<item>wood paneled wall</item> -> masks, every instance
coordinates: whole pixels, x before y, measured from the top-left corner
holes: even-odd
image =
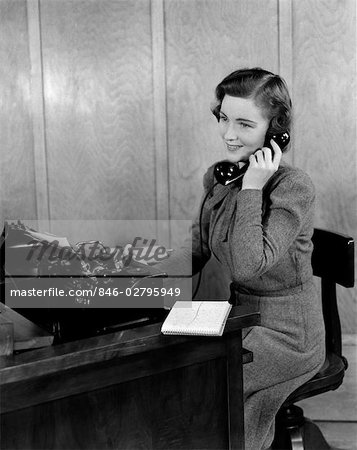
[[[202,177],[208,166],[222,157],[222,145],[217,135],[216,122],[209,109],[215,86],[227,73],[239,67],[259,66],[281,73],[289,84],[295,106],[294,151],[287,155],[288,161],[307,170],[315,183],[318,197],[316,225],[356,236],[356,111],[356,17],[355,0],[0,0],[1,110],[1,218],[55,220],[81,220],[83,238],[102,238],[103,231],[99,219],[118,220],[191,219],[196,215],[202,192]],[[226,298],[228,290],[227,277],[212,260],[204,272],[200,297]],[[356,327],[354,290],[341,291],[341,312],[344,332],[353,333]],[[171,245],[177,245],[182,236],[174,223],[161,237],[166,244],[171,232]],[[123,233],[114,227],[103,238],[109,245],[123,240]],[[51,231],[73,237],[79,230],[59,222],[64,229],[57,229],[53,222]]]
[[[357,239],[357,207],[356,122],[356,0],[331,0],[320,2],[309,0],[293,1],[293,43],[294,65],[293,88],[296,107],[294,163],[308,172],[313,180],[317,191],[316,226],[348,234]],[[356,311],[357,289],[344,289],[339,289],[341,318],[345,332],[356,333]]]
[[[29,51],[29,39],[28,26],[26,18],[27,12],[26,0],[10,1],[0,0],[0,56],[1,60],[0,69],[0,138],[1,160],[0,168],[1,190],[1,220],[5,217],[21,217],[31,219],[37,219],[36,200],[33,127],[33,118],[31,108],[32,87],[31,82],[31,67]]]

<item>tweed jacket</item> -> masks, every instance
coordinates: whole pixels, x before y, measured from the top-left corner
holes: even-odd
[[[311,261],[314,205],[315,194],[313,185],[309,177],[302,170],[282,165],[262,190],[242,190],[233,184],[226,187],[218,185],[213,189],[217,190],[206,203],[203,222],[205,231],[204,242],[209,244],[205,251],[211,251],[220,262],[228,267],[233,281],[244,292],[261,295],[275,295],[279,296],[297,289],[312,277]],[[211,167],[204,178],[205,189],[211,189],[212,183]]]
[[[199,214],[191,227],[192,236],[185,241],[183,246],[161,265],[169,275],[187,275],[197,273],[213,254],[230,272],[232,281],[242,290],[249,293],[284,295],[287,290],[299,289],[299,286],[312,278],[311,262],[314,203],[315,196],[314,187],[309,177],[302,170],[282,164],[266,185],[263,190],[242,190],[235,184],[224,186],[215,183],[212,165],[207,171],[203,179],[205,201],[203,207],[201,221],[201,234]]]

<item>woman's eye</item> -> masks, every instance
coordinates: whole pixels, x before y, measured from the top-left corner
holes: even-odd
[[[226,122],[228,120],[227,117],[223,116],[220,116],[220,121]]]
[[[251,128],[251,126],[249,124],[242,122],[241,121],[240,126],[243,128]]]

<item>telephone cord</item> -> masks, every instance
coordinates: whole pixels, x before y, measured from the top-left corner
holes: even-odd
[[[208,197],[211,193],[217,184],[219,184],[217,181],[207,193],[203,199],[200,211],[199,220],[199,224],[200,244],[200,253],[201,259],[203,256],[203,252],[202,231],[202,219],[204,206],[206,202]],[[201,267],[199,271],[198,279],[196,285],[195,290],[192,296],[192,300],[195,298],[198,292],[201,281],[203,268]]]

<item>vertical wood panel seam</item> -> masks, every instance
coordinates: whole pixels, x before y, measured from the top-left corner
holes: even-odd
[[[45,128],[44,97],[42,53],[40,22],[40,9],[39,0],[27,0],[27,13],[29,41],[29,48],[31,68],[31,110],[33,129],[35,177],[36,207],[37,213],[37,219],[46,221],[43,225],[49,230],[50,229],[49,222],[50,215],[48,187],[48,179],[46,147]]]
[[[281,64],[281,60],[280,41],[280,31],[281,33],[280,26],[280,0],[275,0],[278,2],[276,3],[277,9],[277,26],[278,44],[278,68],[280,74]]]
[[[277,0],[278,31],[278,54],[279,72],[282,77],[286,80],[292,100],[294,100],[293,73],[293,28],[292,5],[293,0]],[[294,152],[292,152],[292,163],[295,164],[294,156]]]
[[[168,152],[167,110],[166,87],[165,36],[164,0],[151,0],[151,25],[152,43],[153,97],[154,119],[154,144],[155,166],[156,200],[156,219],[161,220],[168,220],[170,216],[169,203],[169,175]],[[166,236],[157,236],[161,239],[165,240],[169,239],[169,227]]]
[[[293,78],[293,53],[292,30],[293,23],[292,18],[292,0],[278,0],[278,29],[279,63],[279,71],[286,81],[290,89],[292,96],[293,94],[293,88],[292,84]]]
[[[355,61],[354,88],[355,92],[354,93],[354,105],[355,125],[354,123],[355,129],[355,135],[356,137],[357,127],[357,81],[356,83],[357,77],[357,57],[355,56]],[[355,37],[355,55],[357,54],[357,4],[357,0],[355,3],[355,9],[354,14],[355,14],[354,18],[354,22],[355,28],[354,27]],[[355,160],[355,166],[357,170],[357,157]],[[357,140],[355,144],[355,148],[357,151]],[[356,254],[356,260],[357,258],[357,252]],[[355,175],[357,172],[356,170]]]

